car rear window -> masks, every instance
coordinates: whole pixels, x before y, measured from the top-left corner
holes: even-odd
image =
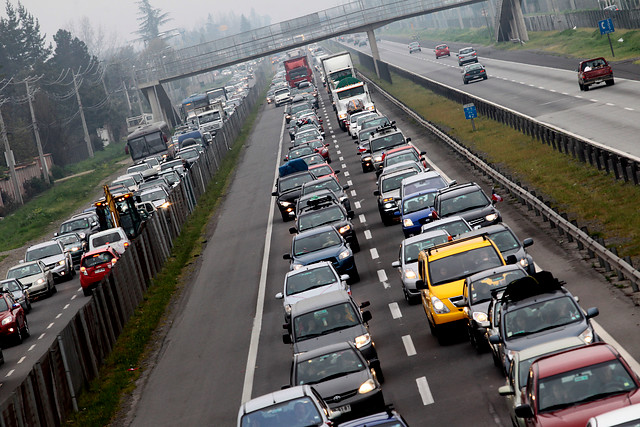
[[[102,252],[97,254],[83,258],[82,262],[82,266],[86,268],[93,267],[102,264],[110,262],[114,257],[110,252]]]
[[[92,238],[93,246],[93,247],[97,247],[117,242],[123,239],[122,238],[122,237],[119,233],[116,232],[103,235],[98,236],[93,239]]]

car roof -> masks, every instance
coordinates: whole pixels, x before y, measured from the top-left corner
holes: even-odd
[[[285,279],[292,276],[315,269],[324,267],[328,266],[332,268],[335,273],[335,270],[332,265],[329,261],[319,261],[314,263],[303,266],[295,270],[290,271],[285,275]]]
[[[423,250],[428,254],[428,259],[437,259],[464,252],[480,247],[485,247],[491,245],[491,241],[483,235],[484,236],[461,237]]]
[[[405,245],[414,243],[429,239],[435,237],[444,235],[449,236],[446,230],[432,230],[408,238],[403,241]]]
[[[410,160],[408,161],[403,161],[387,167],[384,169],[379,178],[382,179],[383,177],[386,178],[390,176],[395,176],[400,173],[404,173],[408,170],[415,170],[414,164],[420,167],[419,162]]]
[[[108,252],[117,257],[119,257],[117,253],[112,247],[108,246],[102,246],[102,247],[89,251],[85,252],[82,257],[84,260],[84,258],[99,254],[101,253]]]
[[[295,235],[293,239],[295,240],[304,237],[312,235],[319,234],[332,230],[336,232],[338,232],[337,231],[334,226],[330,225],[325,225],[306,230],[304,231]]]
[[[296,316],[294,314],[310,312],[325,307],[351,301],[351,298],[346,290],[336,290],[315,296],[312,298],[307,298],[299,301],[292,306],[292,318]]]
[[[52,240],[47,241],[36,244],[28,247],[27,251],[43,247],[54,245],[59,246],[60,244],[60,242],[52,239]]]
[[[542,356],[554,352],[562,350],[585,345],[584,341],[579,336],[569,336],[571,337],[566,337],[544,342],[534,346],[526,348],[518,352],[518,356],[520,360],[525,360]]]
[[[440,177],[441,178],[446,182],[446,178],[445,180],[438,172],[430,170],[428,171],[424,171],[410,177],[405,178],[402,183],[404,185],[419,181],[430,178]]]
[[[486,277],[489,276],[500,273],[514,271],[518,270],[526,273],[523,268],[516,264],[511,264],[490,268],[474,274],[465,278],[469,282],[473,282]],[[467,234],[464,235],[467,236]]]
[[[347,349],[351,349],[355,350],[355,345],[347,340],[340,342],[317,348],[301,353],[299,353],[294,356],[297,362],[309,360],[322,355],[343,350]]]
[[[90,239],[115,232],[117,232],[122,235],[125,236],[127,235],[122,227],[114,227],[106,230],[101,231],[94,233],[90,236]]]
[[[276,391],[257,397],[248,401],[243,404],[240,411],[244,414],[259,410],[273,405],[306,396],[313,395],[309,385],[301,385]]]
[[[535,370],[539,378],[544,378],[562,373],[570,370],[577,369],[598,364],[616,359],[620,354],[610,345],[603,342],[597,342],[589,345],[568,350],[548,356],[544,356],[534,361],[531,367]]]
[[[160,186],[153,186],[155,187],[146,188],[138,194],[143,195],[155,192],[160,189],[161,190],[163,190],[166,194],[166,190],[164,187]]]
[[[439,190],[439,196],[443,194],[449,195],[450,194],[465,194],[479,189],[482,191],[481,187],[477,183],[473,182],[469,182],[467,183],[462,183],[451,186],[446,187]]]

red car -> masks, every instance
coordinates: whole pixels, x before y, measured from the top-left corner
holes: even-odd
[[[341,170],[333,170],[330,165],[326,164],[320,164],[309,166],[308,170],[318,179],[329,176],[332,176],[338,180],[337,175]]]
[[[85,296],[90,296],[92,290],[105,276],[109,274],[111,270],[119,258],[118,254],[112,247],[108,247],[87,252],[83,255],[80,264],[80,283]]]
[[[7,340],[11,339],[21,343],[23,339],[29,336],[30,334],[25,312],[20,303],[14,300],[12,296],[9,292],[0,292],[0,337],[2,340],[2,346],[4,347]]]
[[[526,389],[522,396],[522,404],[515,407],[515,416],[524,420],[526,426],[544,426],[583,427],[591,417],[619,408],[640,402],[640,380],[615,348],[603,342],[599,342],[536,359],[530,366]]]
[[[329,144],[321,140],[317,139],[316,140],[312,140],[305,143],[304,145],[308,145],[314,149],[316,153],[320,154],[327,163],[331,163],[331,159],[329,151]]]
[[[435,53],[436,59],[443,56],[449,56],[450,58],[450,52],[449,47],[445,44],[440,44],[435,47]]]

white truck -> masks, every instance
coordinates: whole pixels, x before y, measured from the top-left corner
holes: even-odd
[[[334,89],[332,89],[332,95],[334,102],[334,106],[340,127],[344,131],[348,131],[349,114],[364,111],[376,112],[375,105],[372,100],[366,84],[362,81],[354,77],[346,77],[339,81]]]
[[[205,110],[197,114],[198,127],[201,132],[208,132],[212,135],[216,134],[217,130],[221,129],[227,117],[227,113],[224,109],[224,103],[218,99]]]
[[[336,82],[345,77],[355,77],[355,71],[350,53],[346,51],[331,55],[321,58],[321,67],[325,77],[325,83],[329,92],[331,92],[331,88],[334,87]]]

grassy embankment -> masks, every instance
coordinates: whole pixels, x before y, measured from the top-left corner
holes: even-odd
[[[561,212],[565,212],[581,226],[587,226],[591,233],[605,238],[608,245],[617,247],[620,256],[631,256],[634,261],[640,260],[640,210],[637,203],[640,198],[640,187],[618,181],[613,177],[561,154],[546,145],[508,127],[481,116],[475,119],[477,131],[473,132],[469,122],[465,120],[461,105],[439,96],[397,75],[392,73],[393,84],[373,78],[375,82],[429,121],[438,125],[475,152],[483,154],[488,161],[510,171],[512,175],[530,189],[535,190]],[[370,78],[376,74],[357,64]]]
[[[202,249],[205,227],[215,212],[219,202],[232,178],[244,145],[254,125],[260,104],[258,103],[246,121],[239,136],[223,160],[214,180],[210,182],[206,192],[198,202],[196,208],[182,229],[180,236],[175,240],[171,256],[148,290],[143,301],[128,322],[116,343],[113,350],[101,368],[99,377],[92,382],[88,390],[81,394],[78,404],[81,412],[71,414],[66,425],[97,426],[107,425],[118,410],[121,398],[135,389],[135,382],[140,376],[139,368],[155,329],[161,322],[167,307],[174,294],[182,289],[181,276],[194,257],[199,255]],[[265,99],[266,89],[260,98]]]

